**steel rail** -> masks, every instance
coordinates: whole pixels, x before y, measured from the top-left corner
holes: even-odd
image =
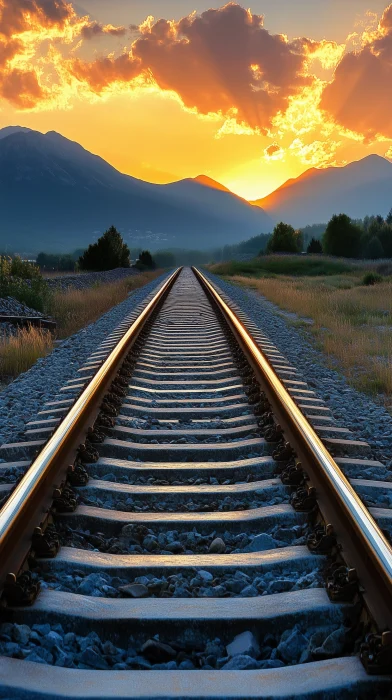
[[[16,567],[13,560],[14,551],[10,553],[10,548],[15,550],[22,544],[25,550],[31,540],[32,530],[48,508],[53,494],[53,478],[58,480],[59,468],[66,472],[66,465],[71,462],[65,460],[75,456],[77,445],[84,440],[86,421],[91,421],[92,410],[95,414],[99,410],[98,405],[113,378],[121,362],[129,351],[150,315],[172,286],[182,268],[178,268],[166,281],[146,307],[126,332],[104,362],[33,462],[3,507],[0,511],[0,591],[4,582],[3,579],[10,561]],[[38,497],[39,492],[50,490],[46,498]],[[25,521],[29,516],[39,520],[33,524]],[[21,566],[20,555],[16,559]],[[25,542],[20,542],[21,537]]]
[[[329,452],[290,395],[254,339],[242,323],[203,274],[197,268],[192,268],[207,294],[222,312],[236,336],[251,363],[272,406],[275,414],[281,422],[285,435],[297,453],[316,488],[320,510],[327,522],[331,521],[347,562],[357,570],[360,582],[364,589],[364,599],[380,630],[392,629],[392,548],[367,508],[356,493]]]

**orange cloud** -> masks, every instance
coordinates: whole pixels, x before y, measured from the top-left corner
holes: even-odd
[[[84,81],[94,93],[98,93],[114,83],[119,82],[129,83],[141,73],[141,63],[129,54],[123,54],[116,58],[110,57],[101,58],[89,63],[76,59],[72,63],[72,74],[80,81]]]
[[[17,69],[13,69],[4,75],[0,84],[0,93],[2,97],[12,103],[17,107],[23,109],[28,109],[34,107],[38,101],[44,98],[44,92],[39,83],[37,75],[34,70],[28,71],[22,71]]]
[[[19,109],[33,109],[42,104],[52,105],[59,92],[56,82],[56,70],[59,64],[52,62],[56,52],[52,48],[53,39],[69,43],[80,34],[82,28],[87,22],[87,18],[78,18],[71,4],[63,0],[0,0],[0,97],[8,101]],[[52,86],[42,84],[46,66],[50,67]]]
[[[298,93],[306,86],[312,84],[313,79],[306,71],[309,56],[320,45],[307,39],[298,39],[291,42],[283,35],[271,35],[263,26],[263,17],[252,13],[233,2],[219,9],[210,9],[199,15],[193,13],[177,22],[148,18],[140,28],[141,36],[134,41],[130,51],[122,56],[98,59],[90,63],[76,60],[69,67],[76,78],[85,82],[95,92],[103,91],[113,83],[132,81],[138,75],[156,84],[160,89],[175,92],[186,107],[205,115],[212,113],[226,115],[235,113],[237,122],[265,132],[276,115],[287,107],[289,98]]]
[[[284,150],[278,143],[274,142],[268,146],[264,150],[264,158],[267,162],[273,160],[282,160],[284,157]]]
[[[392,4],[383,13],[377,30],[363,34],[363,45],[360,51],[347,53],[337,67],[332,81],[324,89],[320,104],[321,108],[327,112],[341,125],[351,131],[362,135],[368,139],[373,139],[379,135],[388,138],[392,138]]]

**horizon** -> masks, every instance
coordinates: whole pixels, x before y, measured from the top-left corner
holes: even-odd
[[[263,198],[286,182],[312,168],[339,167],[373,154],[392,159],[392,125],[390,121],[388,48],[392,43],[392,5],[382,0],[359,0],[344,7],[336,0],[315,9],[312,0],[299,0],[293,9],[291,0],[254,0],[248,10],[235,2],[225,4],[186,0],[132,2],[89,0],[73,3],[36,0],[30,13],[19,0],[0,0],[0,39],[2,74],[0,81],[0,128],[18,123],[41,132],[54,130],[104,159],[120,171],[147,182],[163,184],[204,175],[224,185],[234,193],[250,201]],[[377,111],[372,107],[376,98],[380,101]]]
[[[149,184],[165,185],[166,184],[174,184],[188,179],[197,180],[204,178],[220,186],[216,189],[228,189],[231,193],[236,194],[252,204],[254,200],[243,197],[220,182],[203,173],[193,176],[187,176],[168,181],[163,183],[141,178],[137,178],[133,173],[118,172],[143,181]],[[307,168],[295,178],[288,178],[281,183],[282,184],[262,197],[267,197],[285,184],[293,179],[295,180],[311,170],[327,170],[333,168],[340,168],[375,156],[392,164],[392,160],[376,153],[371,153],[342,165],[332,164],[324,168],[315,166]],[[10,124],[0,128],[0,134],[3,129],[9,128],[22,129],[27,129],[45,135],[49,133],[56,133],[66,139],[67,137],[53,129],[46,131],[41,131],[38,129],[32,129],[22,124]],[[98,153],[92,153],[93,156],[103,157]],[[76,141],[73,141],[84,148],[83,144]],[[116,167],[114,164],[107,161],[112,167]],[[262,199],[261,196],[255,199]],[[207,184],[206,186],[214,187]]]

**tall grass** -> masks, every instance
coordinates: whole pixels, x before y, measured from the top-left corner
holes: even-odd
[[[126,299],[130,291],[141,287],[156,278],[162,272],[158,270],[143,273],[108,284],[96,284],[91,287],[80,290],[73,288],[66,291],[56,291],[51,297],[47,310],[57,323],[57,336],[62,339],[69,336],[95,321],[103,314]]]
[[[250,286],[283,309],[298,314],[299,318],[312,320],[314,324],[306,326],[315,337],[319,346],[330,358],[334,365],[340,367],[352,385],[361,390],[371,394],[384,393],[387,404],[391,405],[392,391],[392,283],[389,279],[375,286],[363,286],[356,277],[334,277],[329,282],[324,278],[308,278],[294,279],[285,277],[264,279],[251,279],[245,276],[234,276],[231,280],[246,286]]]
[[[18,329],[15,335],[9,336],[0,336],[0,373],[2,377],[9,378],[13,378],[26,371],[36,362],[38,358],[42,357],[49,353],[53,348],[54,341],[52,336],[49,331],[32,327]]]
[[[209,269],[216,274],[232,276],[237,275],[249,275],[257,277],[276,275],[311,276],[330,275],[342,274],[350,272],[356,269],[356,264],[351,261],[321,256],[311,255],[307,256],[295,255],[263,255],[248,261],[231,261],[219,263],[209,266]]]
[[[162,272],[158,270],[137,275],[108,284],[98,284],[83,290],[71,289],[64,291],[56,291],[47,298],[44,310],[57,321],[57,328],[56,337],[62,339],[67,337],[93,322],[114,306],[125,300],[130,291],[141,287],[156,278]],[[14,336],[0,336],[0,376],[4,379],[14,378],[23,372],[27,371],[39,358],[44,356],[52,350],[54,345],[54,339],[48,331],[31,327],[26,329],[19,329]]]

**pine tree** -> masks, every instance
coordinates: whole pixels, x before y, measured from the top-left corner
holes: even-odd
[[[104,271],[122,267],[130,267],[130,252],[128,247],[124,242],[120,234],[113,225],[98,239],[96,243],[90,245],[81,257],[78,262],[80,269],[94,271]]]
[[[140,269],[154,269],[155,267],[155,263],[153,258],[151,254],[147,249],[146,251],[142,251],[139,256],[139,258],[136,263],[136,267]]]
[[[302,251],[303,242],[302,231],[296,231],[291,225],[281,222],[275,226],[272,236],[269,241],[267,247],[267,253],[298,253]]]
[[[307,248],[307,253],[312,254],[322,254],[323,252],[322,244],[321,244],[320,240],[313,238],[312,238],[309,243],[308,247]]]

